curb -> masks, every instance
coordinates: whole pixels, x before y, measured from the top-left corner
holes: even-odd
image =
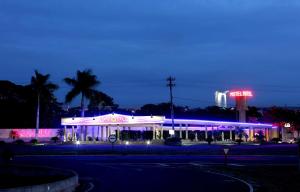
[[[18,187],[12,188],[0,189],[0,192],[39,192],[43,191],[48,192],[46,191],[57,192],[73,192],[78,185],[79,184],[78,179],[78,174],[73,171],[69,171],[68,169],[68,172],[72,173],[73,176],[70,177],[66,179],[49,183],[42,184],[29,186]]]

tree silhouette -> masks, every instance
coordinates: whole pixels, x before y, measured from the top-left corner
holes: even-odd
[[[93,88],[100,84],[100,81],[98,81],[96,76],[92,74],[92,70],[87,70],[81,71],[77,70],[76,77],[72,78],[67,77],[63,80],[69,85],[73,87],[72,88],[67,94],[65,98],[65,102],[68,103],[72,101],[79,95],[81,96],[81,100],[80,104],[81,110],[81,116],[84,117],[85,115],[84,116],[85,99],[91,99],[99,92]]]
[[[33,90],[35,94],[37,99],[36,116],[36,126],[35,137],[37,140],[38,136],[39,129],[40,123],[40,107],[41,99],[48,100],[54,99],[54,97],[53,93],[58,87],[57,85],[50,82],[49,81],[50,75],[48,74],[44,75],[35,70],[35,74],[31,79],[31,84],[30,86]]]

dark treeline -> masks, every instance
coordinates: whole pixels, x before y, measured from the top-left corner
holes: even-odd
[[[0,116],[1,118],[0,123],[0,127],[5,128],[15,127],[34,128],[36,123],[36,96],[31,86],[32,85],[20,86],[8,81],[0,81]],[[52,127],[58,125],[60,122],[60,117],[63,113],[62,108],[62,104],[58,102],[55,97],[51,97],[46,99],[41,98],[40,105],[40,127]]]
[[[35,92],[31,84],[23,86],[21,85],[17,85],[9,81],[0,81],[0,128],[35,128],[36,124],[37,97]],[[64,103],[58,102],[57,98],[53,94],[49,97],[41,97],[40,104],[40,123],[39,127],[46,128],[56,127],[60,127],[61,117],[80,116],[81,111],[81,107],[76,107],[68,109]],[[118,106],[114,104],[113,99],[109,96],[104,93],[99,91],[93,97],[89,102],[87,107],[86,116],[91,116],[96,114],[105,113],[116,110]]]
[[[36,110],[37,106],[36,98],[36,94],[31,84],[23,86],[15,84],[9,81],[0,81],[0,128],[13,128],[17,127],[24,128],[34,128],[36,124]],[[139,109],[125,109],[119,108],[117,104],[114,103],[113,98],[102,92],[98,91],[88,100],[87,106],[85,109],[85,116],[94,116],[106,114],[114,112],[117,113],[131,115],[161,115],[170,118],[170,103],[150,104],[146,104]],[[54,95],[49,96],[51,97],[41,97],[40,104],[40,127],[47,128],[56,127],[60,127],[60,121],[62,117],[77,117],[82,116],[82,107],[78,103],[76,107],[66,108],[66,103],[60,103]],[[248,122],[259,122],[276,123],[282,127],[284,122],[289,122],[292,124],[292,128],[299,130],[300,118],[300,114],[299,110],[275,107],[261,109],[254,107],[250,107],[247,112]],[[211,106],[204,108],[191,108],[184,106],[176,106],[175,104],[174,109],[176,118],[200,119],[211,120],[237,121],[237,113],[235,108],[220,108],[215,106]]]

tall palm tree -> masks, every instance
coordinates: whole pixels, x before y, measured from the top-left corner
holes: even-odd
[[[93,75],[91,70],[87,70],[81,71],[78,70],[75,78],[70,78],[68,77],[63,80],[69,85],[73,87],[72,88],[67,94],[65,99],[66,103],[70,103],[73,99],[79,95],[80,95],[81,99],[80,108],[81,106],[81,116],[84,117],[84,115],[85,99],[86,99],[90,100],[97,92],[94,88],[100,83],[95,75]]]
[[[31,79],[31,85],[30,85],[35,93],[37,98],[36,120],[36,127],[35,136],[36,140],[38,137],[40,122],[40,109],[41,99],[48,100],[53,99],[54,97],[53,93],[58,87],[57,85],[52,83],[49,81],[50,75],[48,74],[44,75],[35,70],[35,74]]]
[[[77,70],[76,77],[72,78],[67,77],[63,80],[69,85],[73,87],[72,88],[67,94],[65,100],[66,103],[70,103],[76,97],[80,94],[81,100],[80,104],[81,110],[81,117],[84,117],[85,111],[84,113],[85,103],[85,99],[91,100],[97,91],[94,88],[101,83],[98,81],[96,76],[92,74],[92,70],[87,70],[81,71]],[[81,137],[83,137],[82,133],[81,131]],[[82,127],[81,130],[82,131]]]

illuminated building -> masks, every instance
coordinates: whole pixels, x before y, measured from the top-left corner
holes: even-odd
[[[127,131],[152,132],[152,140],[162,140],[168,136],[169,130],[172,130],[172,120],[168,119],[163,116],[132,116],[113,113],[95,117],[86,117],[62,118],[61,124],[64,126],[65,137],[69,135],[73,141],[77,139],[84,140],[88,137],[95,139],[96,137],[100,141],[107,141],[109,136],[114,133],[117,137],[117,141],[121,139],[120,134],[123,131]],[[253,141],[255,133],[259,131],[263,131],[267,141],[278,136],[277,128],[270,124],[235,122],[217,121],[197,120],[181,119],[174,119],[175,128],[175,132],[177,136],[183,139],[188,139],[188,135],[191,133],[195,134],[195,141],[200,137],[196,134],[204,134],[203,141],[209,137],[214,137],[214,132],[218,132],[222,136],[221,141],[229,140],[227,141],[237,139],[236,132],[237,129],[244,129],[245,133],[249,136],[249,141]],[[83,136],[83,132],[88,134]]]

